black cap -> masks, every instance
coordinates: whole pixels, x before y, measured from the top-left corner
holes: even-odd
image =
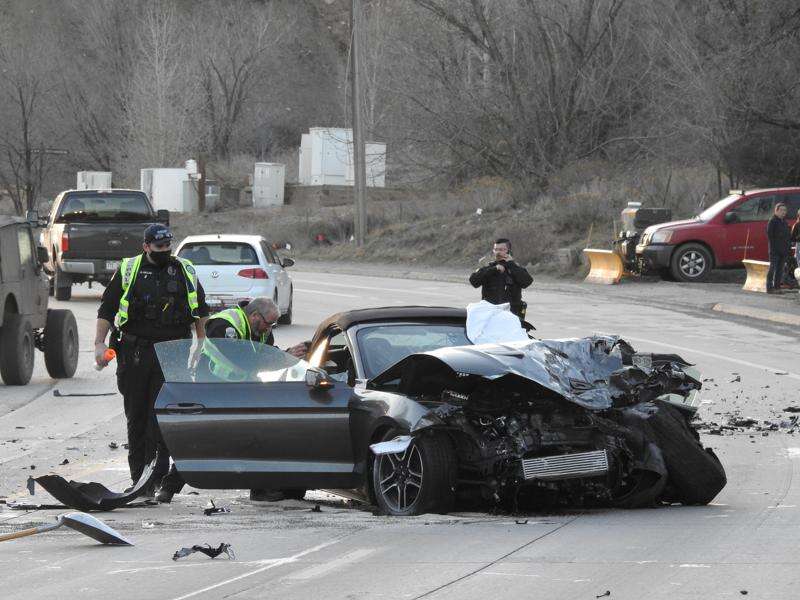
[[[172,240],[173,236],[168,227],[162,224],[153,224],[148,226],[144,232],[144,243],[150,243],[154,242],[163,243]]]

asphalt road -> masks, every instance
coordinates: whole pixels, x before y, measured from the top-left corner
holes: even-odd
[[[516,516],[469,513],[399,519],[379,516],[351,502],[320,492],[310,493],[306,502],[250,503],[246,491],[184,491],[168,506],[141,506],[98,515],[137,543],[131,548],[103,547],[73,531],[63,530],[0,544],[0,579],[3,598],[322,598],[556,598],[560,599],[737,598],[800,598],[800,560],[797,549],[800,532],[800,438],[785,431],[746,431],[704,436],[704,442],[716,449],[728,472],[729,484],[709,507],[668,507],[635,511],[599,510]],[[732,413],[772,421],[785,420],[784,406],[799,405],[798,338],[789,331],[764,330],[711,313],[686,312],[601,297],[587,287],[571,291],[528,293],[529,317],[542,337],[573,337],[599,332],[622,334],[639,349],[679,353],[699,365],[707,379],[701,416],[723,424]],[[24,489],[27,477],[52,471],[80,481],[99,481],[117,489],[128,485],[120,396],[54,397],[52,392],[95,393],[116,392],[113,371],[93,371],[91,346],[98,291],[80,287],[67,305],[77,314],[83,347],[77,377],[57,383],[46,376],[40,354],[33,382],[25,388],[0,388],[0,498],[41,503],[52,501],[40,488],[33,497]],[[294,272],[296,324],[276,331],[278,345],[287,346],[310,337],[318,321],[337,310],[378,305],[433,304],[461,306],[476,299],[476,291],[461,284],[303,272]],[[60,510],[13,510],[1,507],[0,534],[51,521]],[[170,557],[182,545],[231,543],[237,560],[210,559],[197,554],[174,563]],[[201,510],[211,498],[233,512],[205,518]]]

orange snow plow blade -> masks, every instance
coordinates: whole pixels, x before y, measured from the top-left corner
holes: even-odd
[[[621,257],[616,253],[610,250],[592,249],[583,249],[583,252],[590,262],[590,271],[583,282],[609,285],[619,283],[624,274],[624,268]]]

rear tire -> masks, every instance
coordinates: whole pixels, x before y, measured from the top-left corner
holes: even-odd
[[[53,379],[70,378],[76,373],[79,353],[79,340],[76,319],[71,311],[48,309],[44,338],[45,346],[44,350],[45,364],[48,373]]]
[[[0,331],[0,375],[6,385],[25,385],[30,381],[34,364],[34,338],[31,326],[27,319],[18,314],[7,314],[4,319],[3,325]]]
[[[293,314],[293,289],[290,289],[290,297],[287,312],[281,315],[278,320],[278,323],[288,325],[292,324]]]
[[[713,260],[711,254],[705,246],[695,243],[688,243],[679,247],[674,251],[671,259],[670,270],[672,274],[678,281],[687,282],[700,282],[706,280],[712,268]]]
[[[372,483],[377,504],[383,513],[394,516],[409,516],[427,513],[447,513],[452,509],[455,496],[454,492],[457,469],[457,459],[450,439],[443,433],[432,432],[415,438],[405,452],[400,454],[373,456]],[[390,431],[382,439],[389,440],[395,438],[398,432]]]
[[[60,268],[56,267],[54,277],[55,296],[56,300],[67,301],[71,299],[72,287],[72,281],[70,276],[62,271]]]

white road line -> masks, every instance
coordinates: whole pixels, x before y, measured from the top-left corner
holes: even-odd
[[[294,288],[294,292],[302,292],[312,294],[319,294],[332,296],[352,298],[360,298],[363,296],[351,294],[338,293],[325,291],[306,289],[298,288]]]
[[[648,339],[634,337],[621,335],[622,339],[660,346],[695,354],[730,362],[751,368],[773,372],[779,371],[786,374],[785,376],[792,379],[800,380],[800,374],[790,372],[761,364],[704,351]]]
[[[362,548],[349,553],[335,560],[308,568],[289,575],[284,579],[297,580],[306,580],[320,577],[350,564],[358,562],[375,552],[376,548]]]
[[[308,280],[294,280],[303,283],[333,287],[341,287],[351,289],[360,289],[374,291],[387,291],[389,292],[428,295],[432,295],[446,297],[452,297],[460,292],[455,290],[451,293],[436,292],[421,290],[414,290],[406,288],[391,288],[368,286],[324,282]]]
[[[330,541],[320,544],[302,551],[291,556],[279,559],[272,563],[257,569],[194,591],[184,595],[175,598],[172,600],[184,600],[235,582],[258,574],[277,567],[294,562],[305,556],[316,552],[339,542],[340,539]]]

